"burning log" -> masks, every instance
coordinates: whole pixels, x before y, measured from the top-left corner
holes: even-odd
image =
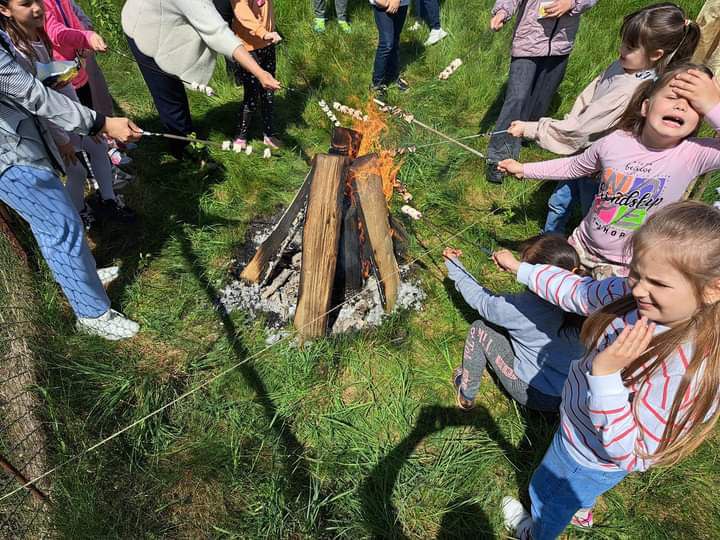
[[[323,336],[326,331],[328,316],[337,261],[342,218],[344,187],[344,169],[347,162],[347,157],[320,154],[315,156],[303,235],[303,251],[299,297],[294,322],[302,338],[311,338]]]
[[[283,244],[292,236],[291,231],[298,215],[305,207],[310,187],[310,179],[313,173],[312,171],[306,178],[296,196],[271,233],[257,250],[253,258],[244,269],[240,275],[242,279],[254,283],[260,282],[266,274],[266,271],[271,260],[281,255]]]
[[[389,214],[386,200],[383,191],[383,183],[379,173],[378,155],[371,154],[356,160],[350,167],[348,173],[361,209],[363,229],[367,236],[366,240],[371,248],[373,257],[373,261],[377,269],[384,293],[386,311],[390,312],[394,308],[400,281],[399,270],[393,249],[392,232],[389,223]]]
[[[362,140],[362,134],[352,129],[341,127],[337,127],[333,130],[330,153],[333,154],[347,156],[351,159],[355,159],[358,155]]]

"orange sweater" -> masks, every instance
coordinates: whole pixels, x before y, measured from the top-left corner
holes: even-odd
[[[258,7],[256,0],[232,0],[234,19],[232,24],[232,28],[235,33],[242,41],[247,51],[263,48],[268,46],[272,43],[264,38],[267,34],[274,31],[274,17],[271,0],[266,0],[262,6]]]

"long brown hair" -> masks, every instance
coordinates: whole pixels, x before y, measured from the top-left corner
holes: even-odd
[[[521,243],[518,250],[522,261],[532,264],[545,264],[565,269],[577,273],[581,272],[581,263],[577,251],[572,247],[563,235],[551,233],[546,233],[526,240]],[[564,320],[558,332],[565,332],[570,331],[579,332],[585,320],[582,316],[572,313],[564,313]]]
[[[692,343],[693,351],[685,373],[673,399],[667,423],[658,448],[652,456],[641,456],[652,459],[655,465],[672,465],[695,450],[709,434],[720,416],[718,400],[720,396],[720,301],[707,304],[704,295],[708,287],[716,285],[720,279],[720,211],[708,205],[693,201],[684,201],[668,205],[649,218],[631,238],[630,245],[634,258],[652,250],[662,249],[671,264],[692,284],[699,306],[697,311],[689,320],[653,337],[649,349],[621,372],[625,386],[636,385],[638,395],[652,375],[661,368],[664,361],[676,354],[682,346]],[[629,295],[603,308],[589,317],[582,329],[581,338],[589,350],[597,345],[613,319],[636,309],[635,299]],[[681,415],[680,410],[687,391],[694,394],[692,403]],[[634,407],[641,400],[636,399]]]
[[[663,2],[648,6],[628,15],[624,19],[620,32],[623,44],[630,49],[635,49],[642,46],[648,55],[657,50],[663,51],[663,55],[655,65],[656,73],[661,74],[669,66],[674,63],[680,63],[689,61],[697,47],[700,37],[700,29],[697,23],[687,19],[684,11],[677,5],[667,2]]]
[[[713,78],[713,73],[704,65],[688,63],[684,63],[675,65],[654,81],[647,81],[638,86],[624,113],[614,128],[632,133],[635,137],[639,137],[644,129],[646,119],[642,112],[643,103],[647,100],[651,100],[654,96],[669,84],[675,76],[691,69],[698,70]],[[700,121],[694,131],[687,136],[696,136],[700,126]]]
[[[0,28],[6,32],[12,41],[15,47],[25,56],[34,61],[39,61],[38,56],[24,30],[11,18],[0,14]],[[44,29],[45,28],[38,29],[38,35],[48,51],[49,56],[52,58],[52,44]],[[11,0],[0,0],[0,6],[8,8]]]

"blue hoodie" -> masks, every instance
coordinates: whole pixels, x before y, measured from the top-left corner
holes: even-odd
[[[585,349],[579,339],[579,332],[573,328],[562,329],[565,314],[562,310],[528,291],[517,294],[495,295],[477,283],[464,268],[457,258],[446,262],[450,278],[466,302],[479,313],[482,319],[507,331],[516,359],[514,371],[521,380],[543,393],[549,395],[560,396],[572,362],[585,356]]]

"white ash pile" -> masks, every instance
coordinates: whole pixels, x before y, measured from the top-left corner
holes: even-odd
[[[282,336],[276,331],[285,327],[294,317],[299,295],[302,251],[302,230],[298,227],[284,250],[284,255],[277,263],[266,283],[249,283],[243,280],[232,281],[222,292],[219,299],[226,312],[241,310],[249,314],[252,319],[264,316],[270,336],[270,342]],[[329,333],[338,334],[365,330],[381,325],[387,315],[383,307],[377,280],[371,275],[362,289],[358,292],[348,292],[346,302],[336,308],[330,317],[331,325]],[[421,310],[426,296],[418,281],[410,278],[411,270],[410,265],[400,265],[401,278],[395,310]],[[249,244],[241,251],[251,251],[260,246],[271,232],[271,228],[255,232]],[[345,301],[340,297],[338,303]]]

